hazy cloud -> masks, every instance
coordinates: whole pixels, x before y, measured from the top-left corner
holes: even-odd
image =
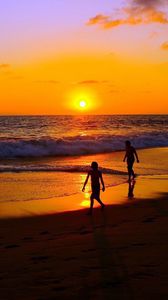
[[[162,51],[163,50],[167,50],[168,52],[168,41],[164,42],[161,46]]]
[[[131,3],[132,1],[132,5],[136,5],[145,7],[149,8],[153,7],[151,8],[156,7],[160,7],[168,4],[168,0],[132,0]]]
[[[113,14],[112,13],[109,17],[108,15],[99,14],[93,17],[88,20],[87,25],[91,26],[92,25],[100,25],[102,28],[107,29],[113,28],[122,25],[129,25],[148,24],[153,23],[168,24],[168,16],[164,10],[164,9],[168,4],[168,0],[130,0],[127,6],[122,7],[118,12],[118,17],[117,17]]]
[[[96,80],[86,80],[78,82],[78,84],[97,84],[100,82]]]
[[[58,84],[59,82],[60,81],[52,80],[37,80],[33,82],[38,83],[43,83],[46,84],[44,83],[49,84]]]
[[[149,38],[152,39],[156,38],[159,34],[158,32],[154,31],[150,33]]]
[[[9,79],[16,80],[21,80],[25,78],[21,75],[15,75],[10,77],[9,78]]]
[[[3,64],[0,64],[0,69],[6,69],[10,67],[10,65],[5,63],[1,63]]]
[[[95,80],[83,80],[85,81],[81,81],[76,84],[80,84],[78,85],[86,84],[103,84],[109,82],[106,80],[101,81]]]
[[[121,91],[113,89],[108,92],[110,93],[119,93]]]
[[[152,92],[149,90],[143,90],[139,92],[141,93],[148,94]]]
[[[102,24],[102,25],[106,22],[108,22],[109,16],[101,15],[103,14],[99,14],[94,17],[89,19],[89,22],[88,20],[87,25],[89,25]]]

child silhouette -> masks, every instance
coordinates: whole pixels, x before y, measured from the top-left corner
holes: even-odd
[[[90,216],[92,213],[94,201],[95,198],[98,201],[102,208],[103,209],[105,205],[103,203],[100,199],[100,180],[102,185],[102,189],[103,193],[105,191],[105,187],[101,171],[98,168],[98,163],[96,162],[92,162],[91,166],[91,170],[88,173],[85,181],[84,184],[82,191],[84,192],[85,191],[85,187],[88,181],[89,177],[91,177],[91,186],[92,192],[90,198],[90,209],[88,213]]]

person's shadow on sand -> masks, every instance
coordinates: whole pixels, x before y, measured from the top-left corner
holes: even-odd
[[[133,198],[134,197],[134,193],[133,192],[135,187],[136,181],[134,180],[130,180],[128,183],[128,198]]]

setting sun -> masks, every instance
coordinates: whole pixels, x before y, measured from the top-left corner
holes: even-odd
[[[97,95],[96,94],[95,90],[90,88],[83,88],[79,87],[72,90],[67,93],[67,97],[68,101],[67,100],[66,106],[73,111],[77,111],[80,113],[90,113],[94,111],[100,104],[100,102]]]
[[[85,100],[81,100],[79,103],[79,104],[81,108],[85,108],[87,105],[86,101]]]

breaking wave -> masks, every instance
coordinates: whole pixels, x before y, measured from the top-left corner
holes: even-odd
[[[149,133],[138,135],[127,136],[111,135],[105,135],[83,136],[67,137],[59,139],[46,138],[36,139],[0,139],[0,159],[21,158],[25,158],[30,157],[34,158],[54,156],[71,156],[92,154],[105,153],[124,149],[124,143],[127,138],[132,141],[135,147],[140,148],[159,147],[168,146],[168,133],[160,133]]]

